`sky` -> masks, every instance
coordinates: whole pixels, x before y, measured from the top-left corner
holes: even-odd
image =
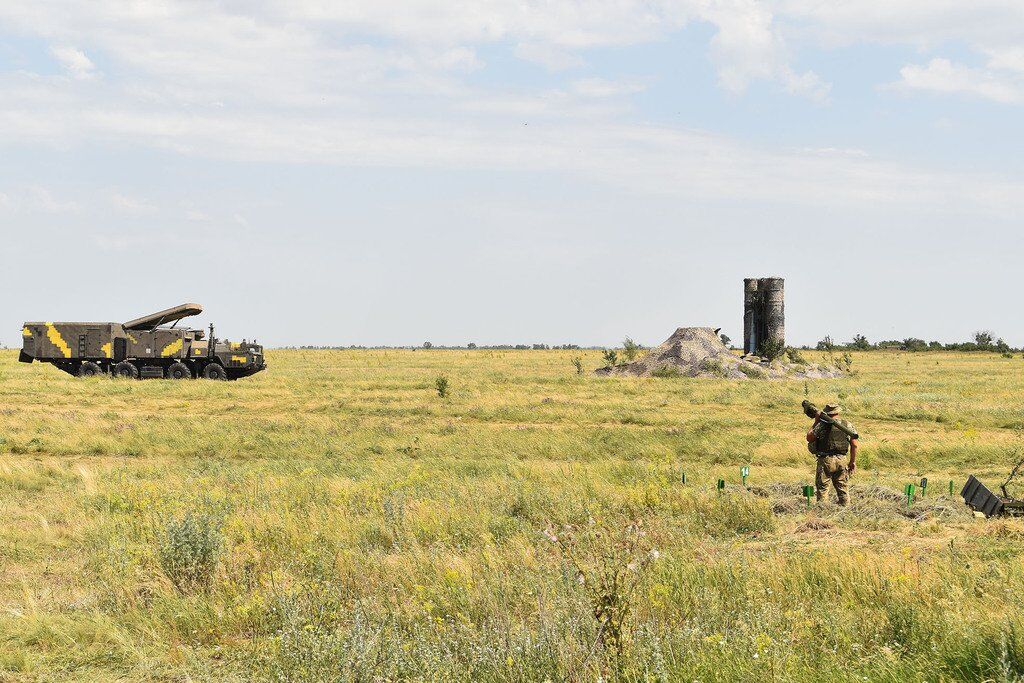
[[[788,342],[797,346],[831,338],[964,340],[988,328],[1015,346],[1024,346],[1024,320],[1016,298],[1024,246],[1024,4],[1018,0],[646,0],[445,1],[207,0],[0,0],[0,344],[18,345],[23,320],[124,320],[186,301],[202,303],[219,336],[256,338],[268,345],[563,343],[610,346],[626,337],[656,345],[679,326],[713,326],[740,340],[743,277],[786,277]]]

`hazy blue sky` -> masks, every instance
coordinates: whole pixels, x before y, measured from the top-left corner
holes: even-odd
[[[1024,242],[1024,4],[1019,0],[748,0],[346,1],[0,0],[0,288],[0,342],[17,345],[22,320],[125,319],[184,301],[200,301],[223,334],[278,344],[529,342],[611,344],[627,336],[657,344],[679,325],[715,325],[740,338],[743,276],[786,276],[789,342],[835,337],[966,339],[975,329],[990,328],[1015,345],[1024,345],[1024,322],[1018,298]]]

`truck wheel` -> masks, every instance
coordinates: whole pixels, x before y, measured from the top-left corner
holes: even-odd
[[[222,380],[226,379],[226,372],[222,365],[218,363],[210,363],[204,367],[203,372],[204,378],[214,380]]]
[[[139,376],[139,370],[135,365],[127,361],[123,361],[114,365],[112,369],[112,373],[114,377],[132,379],[137,379]]]
[[[90,361],[82,362],[78,370],[78,377],[93,377],[103,375],[103,370],[97,363]]]
[[[166,371],[166,377],[169,379],[173,379],[177,380],[182,379],[192,379],[192,374],[190,368],[182,362],[175,362],[168,367]]]

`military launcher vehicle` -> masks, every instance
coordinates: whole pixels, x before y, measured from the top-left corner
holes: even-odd
[[[179,320],[202,313],[202,305],[187,303],[124,323],[56,322],[26,322],[22,329],[23,345],[19,358],[21,362],[47,362],[70,374],[83,377],[107,374],[115,377],[185,379],[201,377],[209,379],[235,379],[257,373],[266,367],[262,346],[254,342],[232,342],[214,337],[214,326],[210,325],[208,338],[204,330],[177,327]]]

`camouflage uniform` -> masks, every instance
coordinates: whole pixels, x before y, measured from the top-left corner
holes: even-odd
[[[830,481],[837,492],[839,504],[846,506],[849,501],[848,485],[849,475],[847,464],[847,458],[850,448],[850,437],[842,431],[824,422],[819,422],[812,427],[815,440],[810,444],[817,458],[816,483],[816,497],[819,502],[826,498]],[[855,431],[850,422],[833,417],[835,421]]]

